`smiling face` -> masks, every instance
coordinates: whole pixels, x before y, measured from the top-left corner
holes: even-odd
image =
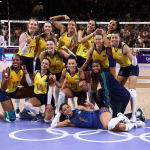
[[[22,61],[19,56],[15,55],[16,56],[13,56],[12,60],[12,64],[14,68],[19,68],[21,65]]]
[[[41,70],[46,70],[50,68],[50,63],[47,59],[43,59],[43,60],[41,64]]]
[[[68,115],[69,117],[72,113],[72,110],[70,106],[66,104],[65,103],[62,107],[62,111],[63,115]]]
[[[111,37],[111,41],[114,45],[115,46],[119,45],[120,37],[118,34],[112,34]]]
[[[67,67],[69,68],[70,72],[75,72],[77,65],[76,60],[74,59],[69,59],[67,63]]]
[[[97,74],[98,73],[100,72],[101,68],[100,64],[95,62],[95,63],[92,64],[92,71]]]
[[[53,52],[55,49],[55,45],[53,41],[47,41],[46,44],[46,48],[48,51],[49,52]]]
[[[35,32],[37,30],[38,26],[38,22],[35,20],[30,20],[28,25],[29,31],[30,32]]]
[[[103,39],[102,35],[96,35],[94,40],[96,47],[98,47],[102,45],[103,43]]]
[[[47,22],[45,23],[43,28],[45,33],[47,34],[51,33],[52,29],[52,25],[49,23]]]
[[[70,21],[68,24],[68,31],[74,32],[76,28],[76,25],[74,21]]]
[[[114,30],[117,28],[117,24],[115,20],[111,20],[108,25],[108,31],[112,32]]]
[[[87,30],[93,32],[93,30],[97,27],[95,25],[95,21],[93,20],[91,20],[87,25]]]

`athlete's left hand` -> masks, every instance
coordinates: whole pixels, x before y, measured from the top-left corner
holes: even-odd
[[[136,54],[136,49],[132,48],[131,51],[131,53],[134,57]]]
[[[84,84],[82,80],[79,84],[79,88],[80,86],[83,90]]]
[[[87,103],[83,103],[88,106],[92,109],[94,109],[94,105],[91,103],[90,103],[86,100],[84,101]]]
[[[103,35],[106,34],[104,30],[102,29],[100,29],[100,33]]]
[[[63,46],[60,48],[68,52],[68,48],[65,46]]]
[[[53,108],[51,104],[47,104],[46,109],[50,110],[48,111],[53,111]]]
[[[27,74],[28,73],[26,67],[26,65],[23,65],[23,69],[22,70],[24,74]]]

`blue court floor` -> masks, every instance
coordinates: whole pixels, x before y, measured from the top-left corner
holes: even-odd
[[[146,127],[142,128],[133,129],[129,132],[125,132],[121,133],[117,132],[110,132],[101,130],[81,128],[72,127],[56,128],[51,130],[50,128],[50,124],[45,123],[43,122],[31,123],[30,120],[19,120],[19,119],[14,123],[9,123],[5,122],[2,120],[0,120],[0,150],[40,150],[44,149],[57,150],[93,150],[145,150],[149,149],[150,143],[150,119],[146,119]]]

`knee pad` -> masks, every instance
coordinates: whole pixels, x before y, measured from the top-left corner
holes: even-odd
[[[14,122],[16,119],[15,111],[13,110],[9,110],[11,111],[5,111],[5,113],[4,120],[8,122]]]
[[[61,92],[59,94],[59,98],[60,100],[64,100],[65,98],[65,93]]]
[[[24,107],[26,110],[30,110],[32,106],[33,107],[34,106],[30,103],[26,102],[24,103]]]
[[[136,93],[135,89],[129,89],[129,92],[131,96],[131,98],[135,98],[136,97]]]

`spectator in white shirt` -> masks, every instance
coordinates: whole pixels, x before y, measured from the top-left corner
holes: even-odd
[[[4,40],[4,35],[3,37],[1,30],[0,32],[0,62],[2,59],[2,55],[4,58],[4,63],[6,63],[6,58],[4,52],[5,52],[5,48],[6,44]]]

